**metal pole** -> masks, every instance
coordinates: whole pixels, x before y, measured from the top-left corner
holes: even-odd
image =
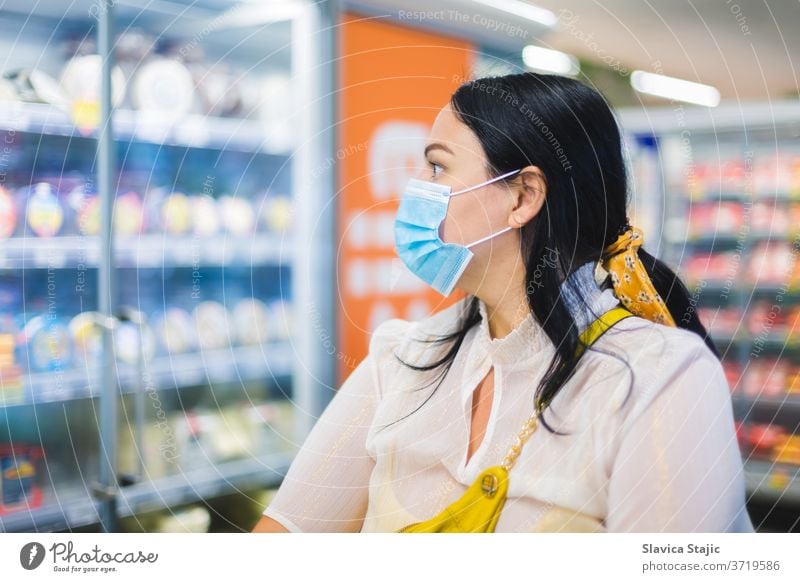
[[[100,256],[98,267],[98,287],[99,311],[107,323],[113,322],[114,310],[112,212],[115,195],[114,180],[116,169],[112,125],[111,72],[113,64],[113,0],[103,0],[103,8],[98,21],[98,47],[102,62],[101,96],[101,110],[98,140],[98,157],[97,174],[101,211]],[[116,492],[118,487],[116,474],[117,464],[117,409],[118,391],[113,344],[113,325],[102,325],[102,365],[100,403],[100,453],[99,488],[101,525],[104,532],[113,532],[117,530]]]
[[[335,29],[336,3],[328,1],[317,3],[306,2],[302,11],[292,22],[292,75],[299,109],[297,131],[303,138],[293,152],[292,173],[295,210],[292,279],[293,309],[296,314],[310,313],[315,324],[298,326],[294,339],[295,355],[300,364],[295,375],[294,398],[297,408],[297,440],[301,444],[332,397],[334,390],[337,357],[323,348],[318,329],[335,338],[334,296],[331,290],[335,277],[335,247],[332,243],[335,235],[335,168],[321,171],[316,179],[308,168],[321,168],[325,159],[330,158],[335,150],[334,113]]]

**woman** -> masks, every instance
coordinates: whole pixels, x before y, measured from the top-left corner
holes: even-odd
[[[600,94],[573,78],[525,73],[480,79],[462,85],[437,115],[425,151],[427,167],[404,192],[394,225],[398,255],[415,274],[445,296],[458,287],[467,297],[419,322],[392,319],[381,324],[372,335],[368,355],[349,376],[314,427],[255,531],[328,532],[392,532],[432,517],[459,498],[485,467],[498,463],[537,404],[542,404],[538,429],[530,436],[511,470],[506,502],[494,531],[703,532],[753,532],[745,506],[742,464],[735,434],[729,390],[717,352],[693,310],[686,287],[670,269],[641,248],[643,232],[628,223],[626,177],[620,133],[610,109]],[[635,315],[620,321],[587,350],[578,353],[578,335],[596,318],[621,303]]]

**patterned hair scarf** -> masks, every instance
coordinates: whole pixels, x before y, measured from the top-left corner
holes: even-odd
[[[674,320],[662,298],[656,290],[644,266],[638,256],[638,249],[643,243],[643,231],[627,223],[615,242],[605,248],[601,261],[602,267],[610,274],[615,295],[626,308],[636,315],[664,325],[676,326]]]

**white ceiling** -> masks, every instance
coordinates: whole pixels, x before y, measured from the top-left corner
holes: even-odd
[[[642,69],[715,85],[726,100],[778,99],[799,92],[800,78],[800,0],[535,0],[532,4],[549,9],[562,17],[554,30],[537,27],[523,38],[470,26],[461,26],[461,34],[507,49],[533,42],[577,55],[588,60],[615,59],[627,69]],[[480,11],[524,26],[524,19],[468,0],[363,0],[359,4],[366,4],[391,18],[396,17],[398,8],[434,10],[456,6],[461,11]],[[458,32],[459,28],[451,22],[433,21],[428,24]]]
[[[800,83],[800,0],[537,0],[537,4],[552,10],[562,16],[558,29],[543,39],[543,44],[589,59],[603,49],[629,67],[657,72],[658,61],[663,73],[716,86],[727,100],[774,99],[797,93]]]

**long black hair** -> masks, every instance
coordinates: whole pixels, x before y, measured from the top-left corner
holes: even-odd
[[[603,249],[614,242],[627,225],[628,185],[620,130],[610,107],[598,91],[575,79],[559,76],[526,72],[517,74],[479,78],[462,84],[451,97],[451,107],[457,118],[474,132],[481,144],[487,160],[487,172],[492,177],[530,165],[538,166],[544,174],[547,190],[542,211],[521,229],[521,253],[525,266],[525,292],[529,309],[557,349],[533,397],[547,406],[573,374],[584,351],[577,352],[580,331],[560,291],[562,283],[580,266],[600,260]],[[656,289],[664,300],[677,325],[699,334],[718,359],[719,354],[696,313],[686,286],[670,268],[640,247],[638,254]],[[398,358],[404,365],[419,371],[438,371],[432,381],[438,379],[437,388],[449,370],[466,334],[481,318],[477,296],[468,298],[456,329],[451,333],[423,340],[447,346],[442,357],[426,365],[416,365]],[[581,300],[580,291],[569,278],[567,282]],[[512,185],[522,178],[517,174],[505,180]],[[557,432],[541,417],[541,422],[552,432]],[[584,299],[582,308],[590,311],[588,303]]]

